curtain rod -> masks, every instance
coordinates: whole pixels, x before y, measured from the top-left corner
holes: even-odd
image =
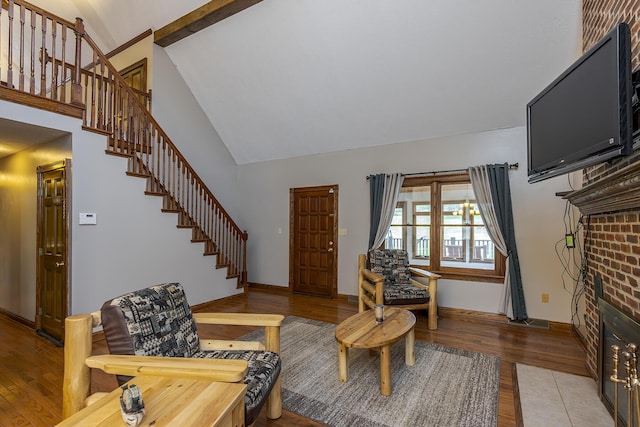
[[[447,170],[427,172],[400,174],[404,177],[419,176],[423,176],[449,174],[468,172],[468,169],[457,169],[455,170]],[[517,163],[509,164],[509,169],[518,169],[520,163],[516,162]],[[368,181],[371,175],[369,175],[366,178]]]

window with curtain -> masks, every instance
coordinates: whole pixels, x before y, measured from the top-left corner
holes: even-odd
[[[413,178],[406,178],[399,197],[394,217],[385,244],[386,248],[406,249],[409,253],[411,265],[418,267],[422,266],[445,277],[466,280],[500,282],[504,279],[505,259],[494,247],[480,216],[469,178],[467,174]]]

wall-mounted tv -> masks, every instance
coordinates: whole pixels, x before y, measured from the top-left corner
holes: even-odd
[[[630,30],[626,23],[621,23],[600,40],[539,94],[527,104],[528,182],[536,182],[580,169],[631,153],[633,144],[632,131],[632,87]]]

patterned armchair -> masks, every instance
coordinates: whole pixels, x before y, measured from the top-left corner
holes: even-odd
[[[279,328],[284,317],[280,315],[232,313],[192,313],[182,286],[178,283],[168,283],[143,289],[120,296],[104,303],[100,312],[93,314],[94,322],[103,326],[105,338],[111,355],[129,355],[144,366],[147,360],[159,358],[169,364],[182,360],[182,363],[202,363],[195,360],[209,360],[211,368],[210,380],[233,382],[240,380],[247,385],[245,400],[245,424],[251,426],[267,401],[267,418],[278,418],[281,414],[281,398],[280,381],[281,361],[279,355]],[[200,340],[196,323],[213,324],[265,326],[265,344],[240,341]],[[130,369],[125,366],[107,373],[117,373],[120,385],[131,378],[123,375],[139,372],[139,368]],[[86,359],[86,365],[94,367],[113,366],[113,360],[102,363],[94,362],[105,356],[93,356]],[[241,366],[240,375],[235,375],[239,371],[229,372],[230,367]],[[192,376],[192,372],[184,371],[183,375]],[[193,371],[204,371],[194,366]]]
[[[363,254],[359,255],[359,311],[361,312],[378,304],[390,305],[411,310],[420,310],[424,309],[428,311],[428,328],[432,330],[437,329],[437,281],[441,276],[421,269],[409,267],[408,255],[405,250],[387,249],[377,249],[369,252],[369,268],[367,268],[367,257]],[[415,278],[424,278],[427,283],[418,282]]]

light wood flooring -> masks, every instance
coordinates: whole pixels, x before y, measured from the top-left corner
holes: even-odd
[[[550,330],[512,325],[465,316],[451,316],[447,314],[439,318],[438,331],[428,331],[426,313],[417,313],[416,339],[474,351],[501,356],[501,377],[499,407],[499,426],[518,426],[514,402],[512,367],[514,362],[580,375],[588,375],[585,366],[585,353],[567,325],[552,323]],[[63,349],[54,345],[23,325],[0,314],[0,426],[52,426],[61,420],[63,361]],[[282,291],[252,289],[248,293],[196,306],[194,311],[249,312],[279,313],[309,318],[336,324],[357,312],[357,305],[344,299],[328,299],[297,295]],[[256,426],[320,426],[320,424],[286,411],[279,420],[267,420],[263,411]],[[205,337],[235,338],[249,332],[252,328],[208,327],[199,332]],[[93,391],[107,391],[116,387],[115,380],[108,375],[94,373]],[[102,353],[106,351],[104,342],[98,335],[94,345],[94,353]]]

